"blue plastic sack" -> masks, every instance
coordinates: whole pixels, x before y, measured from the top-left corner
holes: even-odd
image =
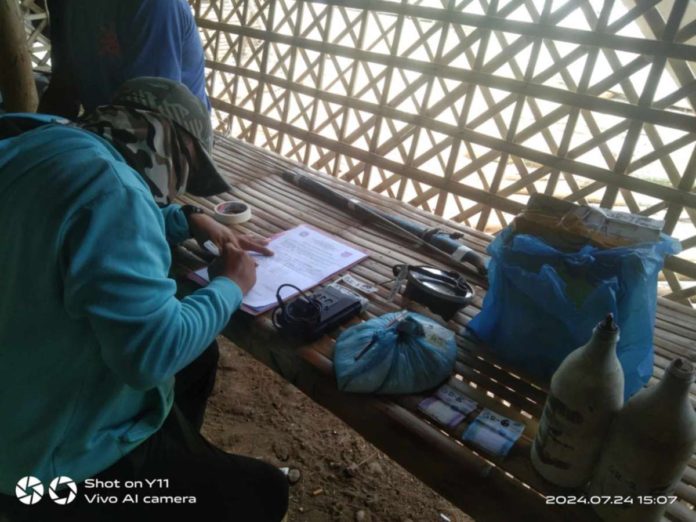
[[[341,391],[389,394],[417,393],[437,386],[450,375],[454,367],[457,350],[454,333],[425,316],[415,313],[402,311],[383,315],[352,327],[344,331],[337,340],[334,353],[334,365],[338,387]]]
[[[487,248],[491,258],[489,266],[489,287],[480,313],[469,323],[468,328],[478,338],[488,344],[501,360],[533,376],[548,381],[567,354],[588,341],[594,326],[611,311],[621,329],[617,352],[624,371],[626,399],[647,383],[653,372],[653,330],[655,321],[657,277],[666,255],[678,253],[681,245],[675,240],[663,235],[659,242],[605,249],[587,245],[575,253],[561,252],[533,235],[515,234],[507,227]]]

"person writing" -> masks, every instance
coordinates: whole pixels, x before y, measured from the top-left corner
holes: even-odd
[[[226,232],[172,204],[159,208],[153,197],[153,185],[163,200],[171,200],[184,189],[202,194],[221,181],[212,175],[205,145],[197,136],[206,137],[206,109],[192,93],[175,81],[140,77],[124,85],[111,105],[76,126],[52,116],[17,114],[0,117],[0,271],[0,480],[0,514],[12,520],[150,520],[153,515],[191,507],[206,520],[281,520],[287,508],[287,480],[279,470],[258,460],[226,453],[207,442],[181,407],[175,381],[185,374],[223,328],[255,282],[255,264],[244,249],[270,254],[264,242]],[[192,235],[201,240],[208,238],[221,243],[222,257],[211,268],[211,284],[180,300],[175,297],[176,283],[167,276],[171,261],[170,245]],[[148,494],[174,500],[167,506],[116,503],[105,507],[88,502],[87,480],[118,481],[162,479]],[[36,506],[19,503],[15,492],[23,476],[36,477],[46,488],[57,477],[68,477],[78,484],[78,497],[64,506],[44,497]]]

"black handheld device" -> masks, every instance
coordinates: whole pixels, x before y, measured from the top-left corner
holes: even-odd
[[[278,306],[274,311],[272,317],[274,325],[282,334],[308,341],[315,340],[327,332],[342,324],[359,313],[362,307],[360,299],[330,286],[320,288],[309,294],[292,285],[286,284],[279,286],[276,293]],[[289,301],[285,301],[281,296],[282,288],[292,288],[298,291],[299,295]]]

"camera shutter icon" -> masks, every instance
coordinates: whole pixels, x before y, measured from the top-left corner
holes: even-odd
[[[70,477],[64,476],[59,476],[52,480],[49,487],[49,496],[56,504],[65,505],[73,502],[77,494],[77,485]]]
[[[15,493],[19,501],[27,505],[33,505],[39,502],[43,496],[44,492],[44,486],[38,478],[31,476],[25,476],[18,481],[15,489]]]

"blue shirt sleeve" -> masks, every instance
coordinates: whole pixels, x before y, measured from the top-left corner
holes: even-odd
[[[64,247],[66,263],[64,271],[64,300],[67,311],[73,317],[86,319],[98,340],[103,360],[124,382],[135,388],[147,390],[170,378],[200,355],[222,329],[242,301],[242,293],[236,283],[225,277],[215,278],[209,285],[180,300],[175,297],[176,283],[167,277],[170,263],[170,251],[166,241],[162,214],[146,192],[123,186],[118,190],[113,190],[82,207],[68,225]]]
[[[188,222],[179,204],[170,204],[160,209],[165,225],[165,231],[167,242],[171,245],[176,245],[191,237]]]

